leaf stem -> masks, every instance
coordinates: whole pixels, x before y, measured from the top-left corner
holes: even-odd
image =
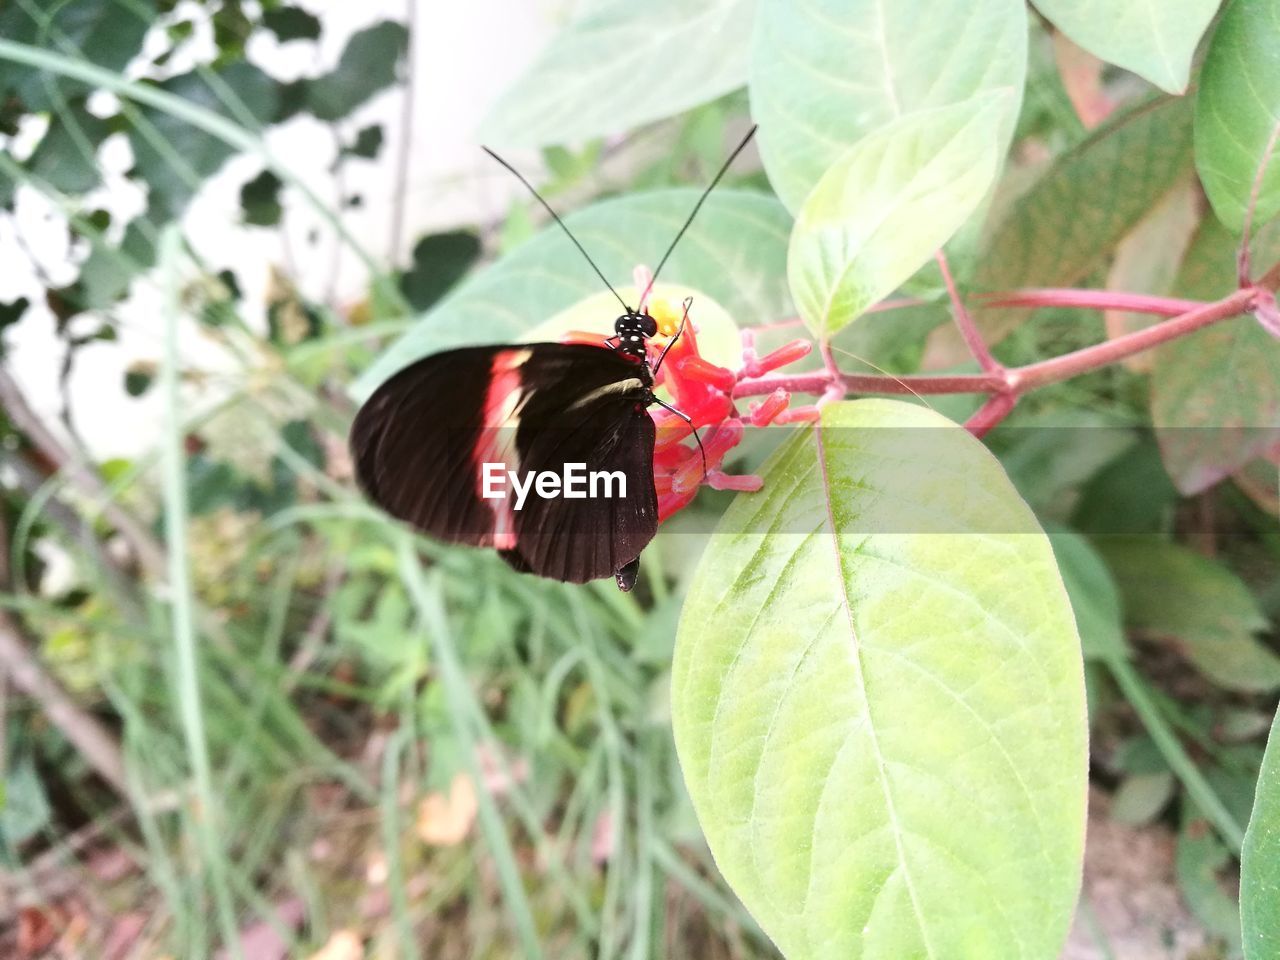
[[[234,904],[228,883],[226,854],[219,832],[225,810],[214,790],[210,757],[204,724],[199,655],[194,613],[195,601],[187,538],[188,507],[186,466],[181,412],[178,329],[181,310],[179,264],[181,238],[175,225],[161,233],[159,259],[164,280],[165,360],[160,373],[168,419],[163,437],[163,499],[168,561],[168,586],[171,628],[175,657],[179,717],[187,747],[197,808],[191,813],[212,890],[216,915],[226,950],[236,959],[243,955],[236,925]]]
[[[980,374],[895,376],[852,374],[831,370],[794,375],[775,375],[744,379],[733,390],[734,399],[771,393],[780,388],[792,393],[825,394],[832,386],[833,377],[839,377],[845,391],[889,395],[987,394],[991,398],[970,421],[969,428],[979,436],[996,426],[1013,408],[1017,399],[1027,392],[1089,372],[1185,336],[1216,323],[1250,312],[1261,293],[1280,285],[1280,263],[1254,285],[1236,291],[1220,300],[1206,303],[1094,291],[1023,291],[1024,297],[1000,299],[992,305],[1043,305],[1050,299],[1061,301],[1076,298],[1075,306],[1110,306],[1122,303],[1121,309],[1135,309],[1134,303],[1146,306],[1149,312],[1165,312],[1177,305],[1182,312],[1147,328],[1050,359],[1016,368],[998,367]]]
[[[983,371],[989,373],[1000,373],[1004,368],[994,357],[964,304],[950,270],[948,261],[944,252],[940,249],[935,254],[952,306],[953,319],[971,353]]]
[[[1244,831],[1183,748],[1176,735],[1164,718],[1142,679],[1129,661],[1122,658],[1107,659],[1106,664],[1124,695],[1138,715],[1162,755],[1193,801],[1238,857],[1243,845]]]
[[[1203,306],[1206,302],[1158,296],[1103,290],[1087,290],[1064,288],[1029,288],[976,295],[984,307],[1061,307],[1108,310],[1120,310],[1173,317]]]

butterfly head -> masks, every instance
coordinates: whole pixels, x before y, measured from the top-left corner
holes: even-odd
[[[655,336],[658,331],[658,325],[654,318],[647,313],[630,311],[615,319],[615,333],[622,343],[640,343],[644,340]]]
[[[615,319],[615,336],[618,342],[616,348],[621,353],[634,359],[644,359],[646,355],[646,341],[658,333],[658,323],[647,313],[630,310]]]

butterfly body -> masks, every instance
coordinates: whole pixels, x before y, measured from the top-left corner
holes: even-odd
[[[646,314],[629,311],[615,321],[615,335],[603,344],[541,343],[469,347],[430,356],[407,367],[377,389],[357,414],[350,438],[356,475],[368,497],[392,515],[446,542],[496,548],[515,569],[576,583],[613,575],[624,591],[634,586],[640,553],[657,532],[658,512],[653,476],[654,425],[647,408],[656,401],[646,347],[658,324]],[[516,507],[515,498],[486,496],[485,480],[495,474],[566,476],[575,465],[588,473],[622,478],[621,495],[575,498],[528,487],[528,497]]]

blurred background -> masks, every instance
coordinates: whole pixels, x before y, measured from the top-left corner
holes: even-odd
[[[666,687],[683,586],[702,537],[661,536],[645,554],[645,587],[625,596],[608,583],[576,588],[512,574],[495,556],[411,541],[355,493],[345,446],[354,379],[466,275],[518,248],[546,225],[544,213],[479,148],[490,130],[511,130],[525,79],[557,69],[573,83],[575,48],[547,46],[609,4],[596,0],[477,0],[464,4],[294,0],[2,0],[0,40],[22,43],[26,60],[0,56],[0,720],[0,957],[315,957],[773,957],[774,950],[717,875],[681,782],[671,739]],[[1048,514],[1107,516],[1121,490],[1139,523],[1200,545],[1224,524],[1265,532],[1201,565],[1170,554],[1164,590],[1219,589],[1220,616],[1191,628],[1228,638],[1243,659],[1218,672],[1194,669],[1177,644],[1140,647],[1146,688],[1121,690],[1090,664],[1093,784],[1084,895],[1064,958],[1228,957],[1239,947],[1231,855],[1186,803],[1173,764],[1198,764],[1224,804],[1246,819],[1280,675],[1280,660],[1258,637],[1276,632],[1275,468],[1259,460],[1227,493],[1179,498],[1144,424],[1142,368],[1112,368],[1036,395],[1019,415],[1112,430],[1082,458],[992,438],[1027,498]],[[635,117],[628,132],[502,152],[566,212],[630,191],[704,185],[748,123],[747,94],[730,82],[685,111]],[[1146,93],[1134,76],[1101,65],[1033,19],[1028,84],[1007,184],[994,207],[1003,209],[1110,113]],[[949,316],[936,284],[890,326],[868,316],[842,343],[847,354],[898,373],[955,362],[954,344],[929,334]],[[1026,363],[1100,340],[1120,318],[1046,310],[1001,347],[1005,363]],[[650,40],[668,56],[716,71],[715,34],[737,29],[731,2],[718,25],[675,1],[654,6]],[[1196,201],[1187,182],[1147,228],[1189,243]],[[757,155],[749,150],[725,182],[769,194]],[[1140,262],[1124,259],[1129,286],[1170,282],[1172,265]],[[1148,584],[1121,584],[1149,609],[1148,635],[1170,634]],[[708,495],[694,513],[713,519],[725,500]]]

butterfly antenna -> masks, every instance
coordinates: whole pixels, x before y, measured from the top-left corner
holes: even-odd
[[[565,233],[600,279],[620,303],[627,314],[632,313],[631,309],[613,287],[602,272],[548,202],[543,198],[527,179],[510,164],[490,149],[482,146],[484,151],[518,179],[549,214]]]
[[[753,125],[722,165],[710,183],[699,198],[689,215],[658,263],[640,300],[642,304],[652,289],[665,263],[695,218],[704,202],[726,173],[736,158],[745,148],[756,133],[757,125]]]

